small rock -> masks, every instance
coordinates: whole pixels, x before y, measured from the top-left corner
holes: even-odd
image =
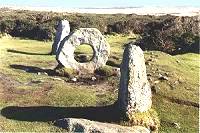
[[[38,72],[37,75],[41,75],[41,72]]]
[[[183,87],[187,90],[191,90],[191,89],[187,87]]]
[[[179,83],[183,83],[185,81],[180,77],[178,80]]]
[[[77,80],[77,78],[75,77],[71,79],[71,81],[76,82]]]
[[[53,78],[51,79],[56,80],[63,81],[63,79],[59,78]]]
[[[159,80],[168,80],[168,77],[166,76],[161,76],[160,75]]]
[[[178,63],[180,63],[180,61],[178,60],[175,61]]]
[[[175,85],[179,83],[179,81],[175,81],[174,84]]]
[[[154,81],[155,84],[157,84],[161,81],[155,80],[157,81]]]
[[[95,81],[97,78],[93,76],[91,79],[93,81]]]
[[[48,75],[48,73],[44,72],[44,75]]]
[[[181,128],[179,123],[173,122],[172,125],[176,128],[180,129]]]

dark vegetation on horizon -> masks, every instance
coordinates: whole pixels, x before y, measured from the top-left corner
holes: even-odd
[[[0,33],[4,34],[5,33],[10,35],[14,37],[19,37],[32,39],[39,40],[53,40],[58,22],[63,19],[66,19],[70,22],[71,30],[82,27],[87,27],[96,28],[100,30],[103,34],[114,34],[118,33],[123,34],[141,34],[141,39],[139,45],[144,50],[157,50],[165,52],[171,54],[178,54],[182,53],[191,52],[199,53],[199,21],[197,16],[191,17],[178,17],[169,15],[161,16],[151,16],[149,15],[141,16],[133,14],[115,14],[111,15],[105,14],[101,15],[93,14],[74,14],[64,13],[46,12],[18,10],[10,10],[6,8],[0,8]]]

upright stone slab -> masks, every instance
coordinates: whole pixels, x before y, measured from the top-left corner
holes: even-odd
[[[124,51],[123,58],[120,71],[121,71],[120,86],[118,98],[119,102],[120,110],[122,114],[131,119],[131,115],[135,113],[136,112],[144,112],[151,108],[152,101],[151,98],[151,91],[149,83],[147,79],[146,72],[145,62],[143,52],[139,46],[133,45],[133,43],[128,43]]]
[[[53,45],[52,46],[52,52],[51,52],[54,56],[57,52],[61,42],[65,37],[69,35],[70,31],[70,26],[68,21],[66,20],[61,20],[59,23],[56,33]]]
[[[61,42],[61,45],[56,55],[56,57],[57,61],[67,68],[71,68],[76,70],[80,72],[87,72],[91,73],[98,68],[105,65],[108,59],[110,52],[110,47],[106,40],[99,30],[95,28],[81,28],[74,31],[67,37]],[[87,44],[91,46],[93,50],[93,57],[90,62],[82,63],[77,62],[74,58],[74,52],[76,48],[83,44]]]

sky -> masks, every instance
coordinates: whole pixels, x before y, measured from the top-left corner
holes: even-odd
[[[23,6],[42,7],[53,7],[72,8],[102,8],[121,7],[130,7],[149,6],[158,6],[165,7],[169,6],[171,7],[180,6],[199,7],[200,7],[200,0],[0,0],[0,6]]]

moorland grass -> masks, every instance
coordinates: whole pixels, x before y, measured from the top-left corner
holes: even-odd
[[[0,108],[3,110],[9,110],[9,106],[24,107],[39,107],[43,106],[54,107],[77,107],[111,105],[117,100],[117,91],[119,82],[119,78],[115,78],[111,77],[106,81],[108,86],[106,87],[101,84],[91,85],[66,82],[66,77],[50,76],[43,74],[38,74],[38,72],[52,70],[56,67],[56,63],[55,56],[49,55],[52,42],[44,42],[32,40],[28,40],[17,38],[0,38],[0,74],[3,76],[8,88],[0,88]],[[199,129],[198,124],[198,107],[186,103],[196,103],[198,106],[199,90],[199,54],[190,53],[173,56],[157,51],[145,51],[145,57],[146,61],[150,60],[147,66],[147,71],[150,84],[156,86],[156,92],[153,96],[153,108],[157,111],[161,123],[160,132],[186,132],[184,133],[198,132]],[[36,120],[23,118],[23,115],[18,115],[15,117],[9,117],[9,114],[5,115],[5,111],[0,116],[0,131],[24,131],[47,132],[66,131],[52,125],[52,120]],[[110,35],[106,37],[111,47],[111,55],[109,59],[113,65],[120,67],[125,42],[131,41],[131,36],[119,35]],[[162,75],[167,75],[168,80],[159,80],[160,73]],[[30,116],[39,118],[41,114],[34,115],[34,111]],[[175,123],[179,124],[181,128],[177,128]],[[173,100],[173,98],[183,102],[177,102],[177,100]],[[61,80],[54,79],[59,77]],[[160,81],[157,83],[154,81]],[[112,89],[106,89],[110,87]]]

